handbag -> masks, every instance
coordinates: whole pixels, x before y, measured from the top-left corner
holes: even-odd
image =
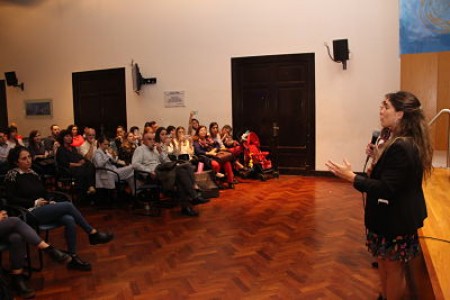
[[[234,157],[232,153],[227,151],[218,151],[214,157],[213,155],[213,159],[214,159],[220,163],[222,163],[232,161],[234,160]]]

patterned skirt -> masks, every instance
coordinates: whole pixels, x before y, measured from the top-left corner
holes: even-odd
[[[412,259],[420,253],[420,247],[417,233],[400,236],[393,238],[387,238],[383,236],[369,231],[367,234],[367,242],[366,244],[370,253],[374,256],[393,261],[401,261],[405,263]]]

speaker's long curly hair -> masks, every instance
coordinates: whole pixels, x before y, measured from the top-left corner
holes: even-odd
[[[403,116],[399,121],[392,132],[393,136],[389,141],[391,143],[395,141],[395,138],[410,138],[417,148],[424,177],[426,178],[431,174],[432,166],[433,149],[431,145],[429,130],[420,102],[416,96],[411,93],[403,91],[401,91],[394,93],[390,93],[386,95],[386,99],[390,101],[395,110],[403,112]]]

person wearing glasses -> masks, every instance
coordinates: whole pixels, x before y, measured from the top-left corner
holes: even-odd
[[[118,167],[117,164],[118,159],[117,156],[113,156],[110,146],[110,140],[103,136],[98,139],[98,149],[94,153],[92,162],[96,168],[103,168],[111,170],[119,174],[119,180],[126,180],[133,194],[134,194],[134,170],[133,165],[129,165],[121,167]],[[115,184],[118,178],[114,173],[103,170],[96,170],[96,188],[113,189],[115,188]]]
[[[193,205],[198,204],[202,204],[208,202],[209,200],[204,199],[195,191],[198,187],[195,182],[193,169],[190,163],[176,165],[175,170],[176,174],[175,185],[178,199],[180,203],[182,214],[191,217],[198,216],[198,212],[193,209]],[[132,160],[135,170],[147,172],[151,174],[152,178],[156,178],[156,168],[161,164],[171,162],[168,155],[159,144],[155,142],[155,133],[145,133],[143,137],[143,145],[136,148]]]

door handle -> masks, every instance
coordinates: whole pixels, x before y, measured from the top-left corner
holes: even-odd
[[[277,124],[277,122],[273,122],[273,137],[277,137],[278,135],[279,128]]]

